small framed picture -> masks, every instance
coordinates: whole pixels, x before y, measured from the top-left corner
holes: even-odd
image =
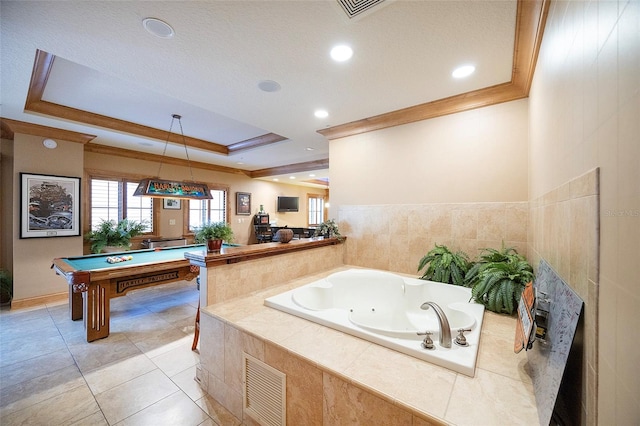
[[[166,209],[171,209],[180,210],[181,208],[181,200],[179,199],[167,198],[163,198],[163,208]]]
[[[241,192],[236,192],[236,215],[251,215],[251,193]]]

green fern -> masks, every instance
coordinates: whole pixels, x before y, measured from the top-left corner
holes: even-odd
[[[434,248],[425,255],[419,262],[418,271],[425,270],[420,279],[452,284],[461,286],[465,284],[465,276],[470,266],[470,262],[466,253],[462,252],[453,253],[444,245],[440,246],[436,244]]]
[[[472,286],[472,299],[485,305],[489,310],[500,313],[513,314],[518,304],[521,294],[527,283],[534,279],[533,271],[531,266],[522,255],[518,254],[515,249],[502,247],[503,250],[485,249],[478,262],[471,267],[466,276],[466,284]]]

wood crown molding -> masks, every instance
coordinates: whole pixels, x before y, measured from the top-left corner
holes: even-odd
[[[1,118],[2,138],[13,140],[15,133],[18,133],[49,138],[57,139],[84,144],[88,143],[96,137],[95,135],[86,134],[35,124],[5,118]]]
[[[456,113],[528,97],[548,12],[550,0],[518,0],[517,6],[512,75],[510,82],[497,85],[402,109],[352,122],[323,129],[316,131],[331,140],[437,117]]]
[[[243,141],[231,144],[227,147],[230,155],[236,153],[240,151],[246,150],[268,145],[282,141],[288,139],[280,135],[273,133],[270,133],[263,135]]]
[[[269,176],[302,172],[315,170],[326,169],[329,167],[329,159],[319,160],[301,163],[287,165],[278,167],[256,170],[257,171],[248,172],[250,177],[255,178],[265,177]]]
[[[25,111],[41,114],[100,127],[152,139],[170,142],[176,144],[183,145],[182,135],[174,133],[169,134],[166,130],[158,129],[62,105],[46,101],[42,99],[55,59],[55,55],[41,50],[37,50],[26,100],[25,105]],[[228,155],[232,152],[228,147],[215,142],[191,137],[184,135],[184,142],[187,146],[219,154]],[[235,150],[244,149],[249,149],[278,142],[287,138],[270,133],[252,139],[234,144],[240,146]]]
[[[85,152],[115,156],[159,163],[168,164],[179,166],[190,167],[212,171],[250,176],[250,172],[244,170],[201,162],[193,161],[189,161],[182,159],[152,154],[145,154],[141,157],[140,152],[126,149],[111,147],[105,145],[91,144],[86,144],[84,150]]]

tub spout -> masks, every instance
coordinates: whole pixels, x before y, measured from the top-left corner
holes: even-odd
[[[447,348],[451,348],[452,339],[451,336],[451,331],[448,319],[443,311],[437,303],[428,301],[421,304],[421,309],[426,310],[431,306],[436,314],[440,328],[439,339],[439,344],[443,347]]]

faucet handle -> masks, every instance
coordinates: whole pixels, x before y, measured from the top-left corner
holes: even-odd
[[[461,328],[462,329],[458,329],[458,335],[455,339],[455,343],[460,346],[468,346],[468,344],[465,335],[464,337],[464,332],[468,332],[472,331],[471,329],[467,329]]]
[[[421,344],[422,347],[429,350],[434,349],[434,343],[432,339],[431,340],[431,335],[434,333],[430,331],[426,331],[423,333],[417,332],[417,335],[422,336],[426,336]]]

